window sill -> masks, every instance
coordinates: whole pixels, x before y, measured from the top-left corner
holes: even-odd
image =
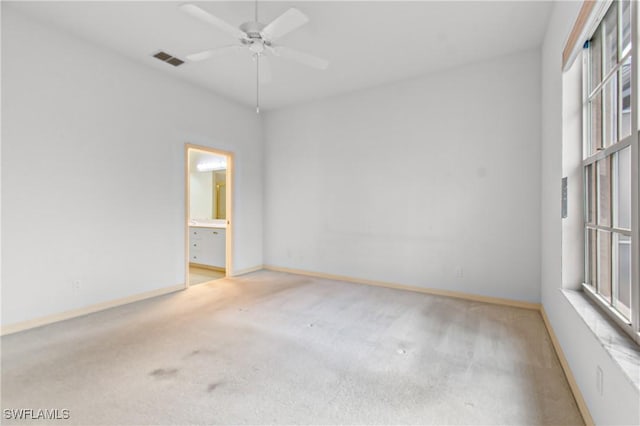
[[[598,340],[608,354],[620,367],[635,388],[640,390],[640,347],[622,330],[597,307],[582,290],[561,290],[563,294]]]

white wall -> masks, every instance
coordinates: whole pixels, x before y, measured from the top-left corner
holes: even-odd
[[[562,225],[560,213],[562,165],[562,97],[563,91],[561,65],[562,51],[567,37],[576,19],[581,2],[555,2],[553,11],[544,41],[542,55],[542,193],[541,207],[542,233],[541,249],[542,271],[542,302],[595,422],[599,424],[640,424],[639,393],[605,351],[601,345],[560,291],[562,284]],[[601,397],[596,391],[596,368],[599,364],[604,372],[604,392]]]
[[[574,62],[573,66],[563,74],[562,89],[562,176],[567,178],[567,217],[562,220],[562,287],[566,289],[579,289],[584,279],[584,228],[583,209],[582,122],[583,107],[582,102],[582,63],[581,58]]]
[[[236,152],[234,270],[262,265],[262,157],[260,123],[253,111],[222,99],[53,28],[29,20],[3,2],[2,25],[2,257],[2,321],[5,325],[157,289],[184,283],[184,142],[189,142]],[[80,291],[72,291],[73,280],[81,280]]]
[[[265,161],[265,264],[433,288],[528,301],[539,302],[540,89],[540,52],[529,51],[428,75],[424,77],[273,112],[264,115]]]

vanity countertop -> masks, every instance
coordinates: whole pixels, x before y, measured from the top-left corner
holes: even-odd
[[[212,219],[208,220],[189,220],[189,227],[198,227],[213,228],[226,229],[227,225],[226,222],[228,221],[222,219],[215,220]]]

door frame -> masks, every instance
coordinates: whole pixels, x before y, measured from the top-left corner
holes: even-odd
[[[189,143],[185,143],[184,154],[184,198],[185,202],[184,229],[185,240],[184,238],[185,289],[189,288],[189,236],[190,208],[190,172],[189,151],[198,151],[225,157],[227,158],[227,163],[225,189],[226,204],[225,209],[226,222],[225,243],[225,277],[232,277],[233,243],[233,201],[234,153],[232,152],[204,146]]]

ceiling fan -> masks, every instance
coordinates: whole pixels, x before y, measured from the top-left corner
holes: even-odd
[[[302,26],[309,21],[308,17],[298,9],[290,8],[267,25],[258,21],[258,6],[256,0],[255,5],[254,20],[246,22],[236,27],[193,4],[189,3],[181,5],[180,9],[189,15],[203,22],[219,29],[238,39],[240,43],[207,50],[187,55],[187,59],[194,62],[208,59],[237,51],[246,50],[251,54],[256,64],[256,112],[259,113],[259,89],[262,73],[262,81],[267,82],[270,78],[270,73],[266,56],[267,52],[273,55],[287,60],[291,60],[315,69],[324,70],[328,67],[329,63],[324,59],[283,46],[275,43],[278,39]]]

